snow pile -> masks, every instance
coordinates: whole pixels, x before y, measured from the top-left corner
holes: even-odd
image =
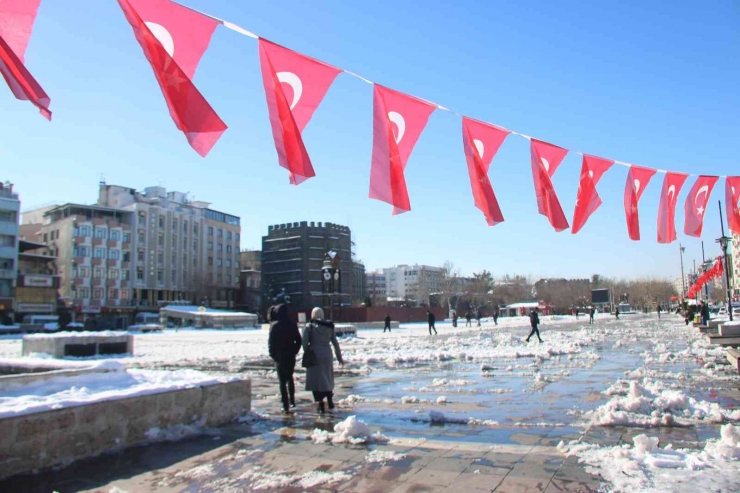
[[[351,479],[352,475],[342,472],[329,473],[320,471],[312,471],[302,474],[296,474],[278,473],[270,472],[261,466],[255,466],[254,470],[243,473],[238,479],[244,481],[252,482],[250,490],[262,490],[279,489],[291,487],[302,489],[306,489],[328,484],[333,484]]]
[[[379,432],[373,433],[369,426],[364,422],[353,415],[335,425],[333,433],[325,430],[315,429],[307,437],[317,444],[328,443],[332,443],[336,444],[341,443],[359,444],[372,443],[385,443],[390,440]]]
[[[731,411],[724,409],[718,404],[705,401],[699,401],[686,395],[683,391],[666,389],[663,383],[644,379],[642,385],[635,381],[628,382],[621,380],[604,392],[612,397],[608,402],[594,410],[586,413],[583,417],[592,424],[600,426],[640,426],[649,427],[672,426],[688,426],[701,422],[721,423],[740,420],[740,410]]]
[[[612,485],[610,491],[617,491],[627,493],[648,492],[740,491],[740,479],[737,461],[740,457],[740,430],[731,424],[721,426],[721,438],[709,440],[703,450],[674,449],[669,443],[664,449],[658,448],[659,438],[642,435],[633,438],[634,446],[625,445],[608,447],[574,441],[567,444],[561,441],[557,448],[567,456],[577,456],[580,462],[587,464],[586,471],[593,474],[599,474]]]
[[[437,387],[460,386],[474,385],[477,383],[469,380],[459,379],[455,379],[435,378],[427,387]]]
[[[22,339],[38,339],[61,338],[72,338],[95,337],[105,336],[110,337],[120,337],[129,335],[128,332],[120,331],[105,331],[95,332],[88,331],[84,332],[61,332],[49,334],[36,334],[24,335]],[[58,328],[57,324],[51,324],[54,326],[48,328],[56,329]]]
[[[447,404],[448,402],[446,396],[441,396],[437,398],[436,403],[439,405]]]
[[[470,417],[467,422],[470,426],[491,427],[499,426],[499,422],[492,420],[483,420]]]
[[[369,463],[377,463],[386,464],[384,463],[400,460],[406,457],[406,454],[398,453],[394,452],[390,450],[374,450],[365,457],[365,461]]]
[[[166,427],[165,428],[153,427],[146,431],[145,433],[149,441],[153,442],[170,441],[177,441],[187,437],[201,433],[206,421],[206,416],[201,416],[201,418],[188,425],[184,424],[179,424]]]

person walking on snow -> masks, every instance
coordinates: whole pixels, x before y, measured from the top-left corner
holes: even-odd
[[[497,321],[500,315],[500,309],[497,305],[494,309],[493,314],[493,318],[495,326],[496,325],[498,325]]]
[[[701,325],[706,326],[708,325],[709,318],[710,314],[709,311],[709,307],[704,300],[701,303],[700,313],[701,321]]]
[[[538,308],[534,308],[530,313],[530,323],[532,328],[530,333],[526,339],[528,343],[532,335],[536,334],[539,341],[541,343],[543,342],[541,338],[539,333],[538,326],[540,322],[538,314]]]
[[[311,320],[306,326],[303,333],[303,344],[304,352],[314,351],[316,363],[306,369],[306,377],[305,390],[313,392],[314,399],[318,404],[318,412],[323,414],[325,411],[324,398],[327,398],[328,410],[334,410],[333,396],[334,382],[332,345],[339,363],[343,366],[344,362],[332,322],[324,319],[324,313],[322,308],[316,307],[311,311]]]
[[[472,322],[471,324],[472,317],[470,312],[468,310],[465,314],[466,323],[466,327],[472,327]]]
[[[288,309],[286,303],[271,307],[270,314],[270,328],[268,340],[268,353],[275,363],[279,384],[283,413],[289,413],[291,408],[295,408],[295,387],[293,377],[297,355],[301,348],[302,340],[296,323],[290,320],[288,316]]]
[[[620,313],[618,307],[616,307],[615,310],[614,315],[615,313],[616,320],[619,320],[619,315]]]
[[[389,314],[388,313],[384,320],[384,334],[388,329],[388,332],[391,332],[391,318]]]
[[[595,307],[591,306],[589,312],[589,324],[593,324],[594,320],[595,312]]]
[[[481,314],[479,310],[476,310],[476,314],[477,326],[480,327],[481,327]]]
[[[437,335],[436,327],[435,326],[435,322],[436,320],[434,314],[429,311],[427,311],[428,317],[429,333],[430,337],[432,334],[432,330],[434,330],[434,334]]]
[[[660,320],[661,316],[661,306],[659,305],[657,307],[657,311],[658,317]]]

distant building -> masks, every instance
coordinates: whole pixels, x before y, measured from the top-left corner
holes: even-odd
[[[239,257],[241,266],[240,279],[240,287],[237,299],[237,308],[247,312],[260,314],[263,318],[265,314],[261,312],[261,250],[245,250],[241,252]]]
[[[56,273],[55,263],[56,257],[39,253],[45,248],[44,244],[20,240],[18,258],[18,274],[15,295],[15,313],[16,321],[21,322],[24,316],[38,314],[55,314],[57,310],[58,290],[60,286],[60,278]]]
[[[116,326],[126,326],[130,321],[134,311],[154,308],[166,302],[188,300],[195,303],[206,303],[214,307],[234,307],[240,272],[239,258],[240,222],[238,217],[210,209],[208,203],[191,201],[185,193],[168,191],[162,187],[148,187],[142,193],[127,187],[100,183],[97,205],[87,205],[70,203],[23,213],[23,226],[28,232],[36,229],[34,241],[45,244],[44,253],[57,257],[56,270],[61,279],[60,294],[70,308],[88,318],[107,318]]]
[[[18,249],[20,202],[18,195],[13,190],[13,185],[7,182],[0,184],[0,321],[8,319],[15,308],[15,281],[17,276],[18,262]]]
[[[372,271],[366,272],[365,282],[366,288],[366,296],[369,297],[373,306],[384,306],[387,301],[387,285],[385,272],[381,270]]]
[[[354,276],[353,275],[352,297],[352,301],[353,305],[360,305],[365,301],[366,295],[366,278],[365,267],[363,263],[356,260],[353,264]]]
[[[267,235],[262,237],[262,314],[277,296],[289,295],[291,305],[298,310],[307,311],[316,306],[324,307],[328,306],[327,286],[322,269],[325,255],[330,252],[335,252],[338,257],[339,278],[335,287],[337,294],[332,297],[331,303],[335,306],[351,306],[355,285],[354,277],[355,273],[353,244],[349,227],[330,223],[302,222],[291,223],[269,226]]]
[[[444,272],[444,268],[422,265],[402,265],[396,266],[382,269],[385,278],[386,286],[386,297],[389,299],[403,300],[421,305],[429,303],[429,295],[440,292],[443,288]]]

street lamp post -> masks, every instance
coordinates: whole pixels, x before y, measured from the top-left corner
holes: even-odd
[[[731,299],[731,290],[729,272],[729,261],[727,251],[728,244],[732,240],[726,236],[725,237],[723,218],[722,214],[721,201],[718,201],[720,217],[721,230],[722,236],[715,241],[719,243],[723,253],[724,261],[725,280],[727,295],[727,308],[729,316],[729,320],[733,322],[733,317]]]
[[[333,301],[334,297],[337,293],[337,286],[339,289],[340,293],[340,307],[341,305],[341,275],[339,265],[339,257],[337,253],[333,252],[329,252],[324,255],[323,266],[322,264],[324,293],[328,291],[329,299],[329,316],[332,321],[333,319]]]
[[[683,252],[685,251],[685,247],[683,247],[679,242],[679,251],[680,255],[681,271],[682,291],[681,296],[682,299],[685,298],[686,294],[685,279],[683,261]]]

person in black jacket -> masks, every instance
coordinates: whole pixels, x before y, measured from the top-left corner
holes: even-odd
[[[432,330],[434,330],[434,334],[436,335],[437,333],[435,325],[436,318],[435,318],[434,314],[429,311],[427,311],[428,316],[429,334],[432,335]]]
[[[286,304],[281,304],[270,308],[270,329],[268,341],[268,351],[270,356],[275,362],[279,382],[283,413],[289,413],[291,408],[295,408],[295,387],[293,377],[297,355],[301,348],[302,340],[296,323],[290,320],[288,316],[288,309]]]
[[[531,331],[529,335],[526,339],[528,343],[532,335],[536,334],[540,343],[543,342],[541,338],[539,333],[538,326],[540,322],[538,314],[538,308],[534,308],[530,313],[530,317]]]
[[[384,320],[384,334],[388,329],[388,332],[391,332],[391,318],[389,314],[388,313]]]
[[[701,321],[701,325],[706,326],[708,325],[708,323],[710,316],[709,308],[708,304],[704,301],[702,301],[701,304],[700,313]]]

